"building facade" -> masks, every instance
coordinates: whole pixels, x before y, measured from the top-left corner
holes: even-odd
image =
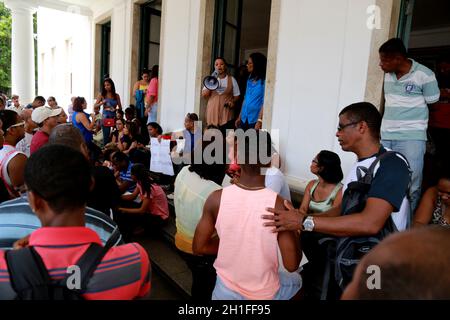
[[[212,71],[213,56],[225,56],[234,72],[243,64],[251,52],[260,51],[268,56],[268,66],[264,110],[264,127],[273,131],[283,163],[283,169],[292,188],[302,191],[311,176],[309,170],[310,162],[321,149],[336,151],[341,156],[344,173],[355,160],[353,155],[342,152],[335,136],[339,111],[349,104],[365,100],[382,108],[383,74],[379,67],[378,49],[381,44],[411,23],[408,7],[415,1],[387,0],[158,0],[153,1],[135,0],[36,0],[33,6],[38,14],[38,52],[39,94],[55,96],[68,105],[70,96],[84,96],[92,102],[99,92],[103,75],[108,74],[114,80],[124,106],[134,102],[132,89],[143,68],[156,64],[160,65],[159,121],[166,132],[182,128],[186,112],[196,112],[204,116],[205,102],[201,99],[202,79]],[[5,0],[13,12],[21,1]],[[417,42],[423,41],[420,32],[415,35]]]

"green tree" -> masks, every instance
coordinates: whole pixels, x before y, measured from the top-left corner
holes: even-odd
[[[10,94],[11,84],[11,20],[11,15],[10,10],[6,8],[2,2],[0,2],[0,91]]]

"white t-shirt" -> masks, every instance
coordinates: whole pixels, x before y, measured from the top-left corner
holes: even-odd
[[[400,206],[400,210],[391,214],[392,219],[396,226],[399,231],[404,231],[407,226],[408,217],[410,214],[410,205],[408,200],[406,196],[405,196]],[[356,171],[358,167],[363,166],[361,167],[369,168],[370,166],[376,158],[375,156],[355,163],[349,172],[344,182],[343,191],[343,195],[347,187],[350,182],[357,181],[357,175]],[[374,178],[376,178],[377,171],[380,167],[380,163],[378,163],[375,168],[374,173]],[[385,191],[386,193],[395,192],[388,187],[387,187]],[[406,161],[397,155],[397,157],[401,159],[406,162]]]
[[[226,78],[220,79],[219,77],[219,86],[217,90],[215,91],[220,95],[222,95],[225,91],[227,87],[228,83],[228,76],[224,77]],[[237,82],[234,77],[232,77],[233,91],[233,97],[240,96],[240,91],[239,86]],[[206,87],[203,87],[203,90],[207,90]]]
[[[267,168],[265,179],[265,186],[275,192],[283,198],[289,201],[291,201],[291,196],[289,186],[285,179],[285,178],[283,174],[278,168],[272,167],[268,169]]]
[[[33,135],[26,132],[25,131],[25,136],[22,140],[17,143],[16,148],[19,151],[23,153],[28,157],[30,157],[30,148]]]

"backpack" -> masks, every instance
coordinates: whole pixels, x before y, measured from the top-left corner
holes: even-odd
[[[18,250],[11,250],[6,252],[5,257],[10,275],[11,286],[17,295],[15,300],[85,300],[82,296],[86,289],[88,283],[104,256],[117,240],[120,234],[117,227],[108,240],[104,247],[95,243],[91,243],[89,247],[75,265],[80,269],[80,289],[69,289],[68,285],[68,281],[72,274],[68,273],[62,280],[52,281],[42,259],[33,247],[29,247]]]
[[[334,239],[334,243],[330,244],[334,265],[334,277],[338,285],[342,290],[351,282],[354,271],[363,256],[390,234],[398,231],[390,215],[383,227],[378,234],[369,236],[352,237],[342,237]],[[344,195],[342,205],[342,215],[347,215],[357,213],[362,211],[366,204],[369,192],[374,176],[374,172],[377,165],[381,160],[389,156],[395,156],[399,155],[402,159],[407,160],[404,156],[397,152],[393,151],[386,151],[384,147],[368,169],[361,166],[357,167],[357,180],[349,183]],[[408,185],[407,196],[409,196],[409,187]],[[409,170],[409,164],[406,160],[407,165]],[[364,177],[361,173],[365,173]]]

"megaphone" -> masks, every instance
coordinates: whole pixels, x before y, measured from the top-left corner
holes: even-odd
[[[214,91],[218,89],[220,85],[219,79],[218,78],[219,74],[217,70],[215,70],[212,74],[211,76],[208,76],[204,78],[203,83],[206,88],[211,91]]]

